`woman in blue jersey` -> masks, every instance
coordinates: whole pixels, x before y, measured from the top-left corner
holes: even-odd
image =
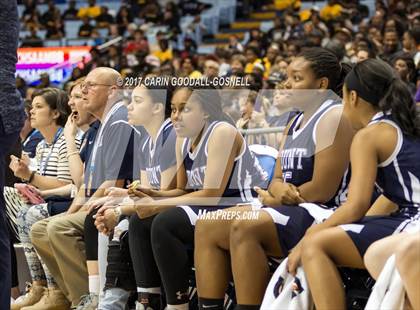
[[[177,172],[177,189],[170,191],[160,191],[160,201],[150,199],[146,202],[138,202],[136,206],[139,218],[148,218],[156,214],[151,227],[151,238],[153,251],[140,252],[143,265],[143,274],[144,280],[142,290],[142,303],[145,308],[158,309],[160,288],[162,280],[169,309],[188,309],[189,276],[191,269],[187,248],[192,249],[194,244],[194,226],[199,212],[205,212],[241,203],[249,203],[253,200],[252,186],[266,187],[267,175],[248,148],[242,136],[233,125],[229,117],[222,112],[221,99],[218,90],[212,88],[200,89],[181,88],[176,91],[172,100],[172,120],[178,138],[176,146]]]
[[[136,152],[139,156],[134,164],[135,170],[140,172],[140,182],[135,182],[128,191],[132,196],[140,195],[147,190],[148,195],[154,196],[153,190],[172,190],[175,184],[176,164],[175,148],[176,136],[170,119],[171,107],[172,89],[140,85],[133,90],[131,103],[128,107],[128,122],[134,126],[143,126],[147,133],[147,137],[135,142]],[[136,215],[136,211],[133,205],[123,204],[114,208],[116,202],[112,197],[108,197],[107,202],[98,212],[95,224],[100,232],[109,233],[118,223],[120,215],[129,216],[129,239],[131,258],[133,264],[135,277],[139,293],[143,285],[143,274],[141,269],[142,263],[139,259],[139,253],[150,248],[151,252],[150,233],[151,218],[141,219]],[[114,295],[108,284],[116,281],[107,276],[107,287],[106,296],[112,297],[112,305],[107,297],[102,300],[100,306],[105,308],[111,305],[116,309],[120,303],[124,307],[129,295],[128,291],[123,291],[126,281],[122,280]],[[122,276],[114,271],[110,270],[110,274]],[[117,305],[115,296],[119,296]],[[114,265],[119,263],[113,260]]]
[[[276,166],[275,176],[267,191],[258,190],[261,202],[265,205],[257,220],[209,221],[199,221],[195,238],[195,257],[197,284],[201,309],[208,307],[222,309],[226,289],[233,273],[238,305],[238,309],[250,307],[257,309],[261,303],[269,280],[268,257],[285,257],[291,249],[296,246],[308,227],[315,221],[309,211],[319,211],[324,209],[314,204],[309,204],[309,210],[295,205],[301,202],[313,202],[323,204],[328,208],[336,207],[346,194],[346,172],[349,161],[349,150],[353,133],[348,120],[342,116],[342,106],[339,101],[326,100],[317,105],[316,96],[324,90],[331,90],[339,93],[346,74],[350,68],[341,65],[334,54],[322,48],[311,48],[304,51],[292,61],[287,70],[288,78],[285,85],[290,91],[290,97],[294,103],[306,100],[308,107],[291,120],[285,131]],[[335,137],[326,142],[325,136],[335,133]]]
[[[420,194],[420,120],[410,93],[403,81],[396,77],[391,67],[382,61],[370,59],[356,65],[345,80],[344,91],[345,112],[349,117],[355,129],[360,129],[353,141],[351,148],[352,175],[349,189],[348,200],[327,220],[309,229],[304,239],[302,258],[304,268],[315,304],[317,309],[345,309],[345,296],[343,286],[336,266],[364,268],[363,257],[368,247],[377,240],[403,230],[419,214]],[[398,206],[398,210],[387,216],[364,216],[370,207],[370,197],[376,183],[387,198]],[[298,254],[293,259],[293,269],[300,259]]]

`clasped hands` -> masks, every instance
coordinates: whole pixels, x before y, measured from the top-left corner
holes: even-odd
[[[253,188],[257,192],[259,201],[264,205],[273,207],[283,205],[296,205],[300,203],[304,203],[305,201],[301,196],[298,188],[292,184],[280,181],[276,181],[271,183],[268,190],[264,190],[258,187]]]
[[[132,186],[126,189],[111,187],[105,191],[106,196],[97,199],[88,205],[88,213],[97,208],[98,210],[95,216],[95,226],[97,227],[98,231],[104,234],[109,235],[118,223],[119,219],[115,210],[116,207],[124,208],[126,206],[134,208],[140,218],[144,218],[149,217],[157,213],[156,209],[153,203],[155,200],[146,193],[150,193],[151,189],[144,189],[133,182],[134,187]]]

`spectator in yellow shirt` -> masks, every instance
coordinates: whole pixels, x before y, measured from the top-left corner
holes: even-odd
[[[246,74],[251,73],[253,72],[253,68],[255,64],[260,63],[261,65],[262,61],[259,57],[258,49],[253,46],[247,46],[245,50],[245,55],[247,62],[246,66],[245,67],[245,72]]]
[[[264,78],[268,78],[272,65],[274,65],[276,57],[279,55],[280,49],[279,51],[279,46],[276,44],[272,44],[267,50],[266,57],[263,58],[263,62],[265,69],[264,74]]]
[[[152,54],[160,59],[160,63],[162,63],[168,60],[172,60],[173,56],[172,50],[173,49],[169,48],[169,43],[167,39],[161,39],[158,41],[159,49],[159,50],[153,52]]]
[[[333,20],[340,16],[342,12],[343,8],[340,4],[338,4],[336,0],[330,0],[327,5],[323,8],[321,9],[320,14],[321,19],[325,21]]]
[[[96,5],[96,0],[89,0],[88,2],[89,6],[80,8],[77,15],[79,18],[88,17],[93,19],[97,17],[101,14],[101,7]]]
[[[202,73],[200,71],[196,70],[197,65],[195,59],[191,57],[187,57],[181,60],[181,71],[182,71],[181,75],[185,77],[187,77],[187,76],[193,79],[197,79],[202,77]]]

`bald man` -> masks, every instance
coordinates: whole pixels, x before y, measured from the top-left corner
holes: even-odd
[[[78,309],[96,309],[99,290],[98,285],[90,286],[88,280],[89,276],[86,261],[97,259],[97,246],[98,234],[85,231],[85,224],[88,220],[88,208],[96,200],[103,197],[106,189],[113,186],[122,187],[126,181],[132,179],[133,147],[133,129],[127,122],[127,110],[122,101],[122,90],[118,88],[117,83],[121,77],[118,72],[110,68],[100,67],[90,72],[81,86],[83,95],[87,100],[85,107],[87,111],[96,117],[101,123],[94,141],[90,155],[86,162],[84,172],[84,182],[66,215],[53,217],[38,222],[32,227],[31,235],[35,248],[51,272],[60,289],[75,307],[80,302]],[[56,300],[52,297],[41,309],[50,309],[46,306],[55,304]],[[39,310],[35,306],[30,310]],[[84,295],[83,300],[79,299]]]

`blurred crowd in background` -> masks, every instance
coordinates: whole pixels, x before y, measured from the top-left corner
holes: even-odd
[[[121,73],[123,77],[139,77],[149,75],[167,75],[194,78],[224,76],[246,77],[251,90],[282,88],[288,63],[305,47],[322,46],[333,51],[342,62],[355,63],[368,58],[380,58],[391,64],[409,87],[416,101],[420,102],[419,82],[420,76],[420,3],[416,1],[375,1],[375,12],[360,1],[325,1],[322,7],[314,5],[304,10],[300,1],[239,1],[235,16],[240,21],[255,12],[276,11],[272,29],[250,29],[241,40],[235,32],[230,35],[227,43],[216,45],[213,53],[198,53],[198,45],[193,36],[182,35],[182,43],[179,36],[184,29],[180,29],[180,17],[187,15],[194,16],[194,22],[200,23],[200,14],[212,5],[191,0],[181,0],[177,3],[170,1],[164,5],[155,0],[128,0],[121,3],[119,10],[111,13],[106,6],[98,4],[93,0],[76,10],[76,1],[69,1],[66,11],[58,10],[53,0],[48,2],[49,9],[41,15],[37,9],[37,0],[24,0],[25,8],[21,17],[22,29],[30,30],[31,36],[22,40],[21,46],[41,46],[43,41],[37,36],[37,31],[44,29],[47,38],[59,38],[65,36],[63,24],[66,19],[82,19],[83,23],[79,30],[79,37],[99,38],[98,43],[103,43],[98,34],[99,29],[108,29],[107,40],[120,36],[124,39],[106,48],[92,47],[90,57],[86,57],[73,69],[70,79],[61,85],[53,85],[47,74],[42,74],[39,81],[30,84],[18,76],[17,85],[23,97],[30,99],[34,89],[55,86],[68,90],[72,83],[96,67],[105,66],[112,67]],[[145,33],[149,27],[165,25],[167,31],[158,31],[154,43],[150,44]]]

